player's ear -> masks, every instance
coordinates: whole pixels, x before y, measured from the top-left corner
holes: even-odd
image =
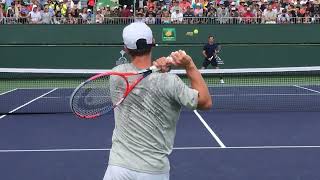
[[[129,54],[129,52],[128,48],[124,45],[123,49],[124,48],[123,50],[128,54]]]

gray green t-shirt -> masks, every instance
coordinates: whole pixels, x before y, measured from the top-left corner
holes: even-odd
[[[176,130],[177,121],[178,121],[182,106],[192,109],[196,109],[198,102],[198,91],[190,88],[175,74],[167,73],[152,73],[141,81],[118,107],[114,108],[115,122],[115,127],[112,138],[112,146],[109,158],[109,164],[122,167],[140,172],[153,173],[167,173],[170,169],[169,161],[167,156],[172,152]],[[141,70],[130,64],[123,64],[113,68],[114,71],[129,72]],[[118,83],[114,82],[118,78],[110,78],[110,89],[115,91],[115,87],[111,85]],[[128,79],[130,83],[135,81],[137,77]]]

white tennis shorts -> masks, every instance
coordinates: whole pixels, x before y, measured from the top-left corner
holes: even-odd
[[[169,171],[168,173],[160,174],[155,174],[143,173],[131,170],[117,166],[109,165],[104,176],[104,179],[102,180],[169,180]]]

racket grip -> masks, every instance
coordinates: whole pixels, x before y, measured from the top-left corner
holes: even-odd
[[[157,66],[152,66],[149,68],[152,72],[157,72],[161,70],[156,67]],[[166,59],[171,62],[173,61],[172,57],[168,56]],[[170,67],[170,69],[171,69],[171,68]]]

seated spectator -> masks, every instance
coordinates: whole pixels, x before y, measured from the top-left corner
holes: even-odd
[[[228,8],[223,5],[225,4],[220,4],[220,6],[217,10],[217,15],[218,19],[221,24],[224,24],[229,22],[230,24],[230,18],[229,18],[230,16]]]
[[[288,14],[286,9],[283,9],[281,14],[278,15],[278,23],[282,23],[281,24],[285,23],[289,23],[290,22],[290,18],[289,14]]]
[[[196,6],[196,8],[194,10],[194,15],[197,17],[203,17],[203,12],[204,14],[202,7],[200,3],[199,2]]]
[[[267,9],[263,12],[262,19],[263,17],[263,22],[267,24],[276,24],[277,14],[275,11],[274,12],[271,5],[268,5]]]
[[[248,7],[245,12],[242,16],[243,18],[243,22],[246,24],[251,24],[253,19],[254,15],[251,11],[252,10]]]
[[[79,22],[81,24],[86,24],[88,19],[88,9],[87,8],[83,8],[81,13],[79,13],[79,19],[80,17]]]
[[[147,10],[155,9],[156,5],[154,1],[153,3],[153,0],[147,0],[147,3],[146,4]],[[145,6],[144,5],[144,7],[145,7]]]
[[[127,7],[127,5],[124,5],[122,10],[121,11],[121,17],[128,17],[132,16],[132,13],[130,12],[130,8]]]
[[[101,9],[97,9],[96,18],[95,17],[96,21],[97,24],[102,24],[104,21],[104,17],[101,12]]]
[[[184,19],[184,22],[187,24],[193,24],[193,19],[195,16],[192,8],[189,6],[186,11],[183,15]]]
[[[196,9],[196,6],[200,4],[200,6],[202,9],[201,5],[202,5],[200,1],[201,0],[192,0],[191,8],[192,7],[194,9]]]
[[[155,24],[156,21],[154,16],[156,15],[152,12],[148,12],[147,15],[146,20],[145,18],[145,23],[148,24]]]
[[[136,14],[136,17],[135,22],[144,22],[145,24],[145,18],[144,13],[140,12]]]
[[[39,24],[41,21],[41,14],[38,10],[38,6],[37,5],[33,5],[33,8],[31,12],[29,12],[28,19],[29,17],[29,22],[33,24]]]
[[[4,22],[4,16],[3,5],[4,4],[0,3],[0,24],[3,24]]]
[[[155,24],[162,24],[161,17],[162,15],[161,11],[158,11],[155,18]]]
[[[171,6],[170,5],[170,9],[169,13],[173,13],[177,8],[181,8],[179,7],[179,3],[178,0],[173,0]]]
[[[240,18],[240,16],[239,12],[238,12],[236,7],[233,7],[231,8],[230,17],[232,17],[232,19],[230,23],[233,24],[239,24],[240,20],[239,16]]]
[[[175,11],[171,14],[171,22],[175,24],[181,24],[183,20],[183,13],[181,12],[179,7],[175,7],[177,8],[173,10]]]
[[[41,15],[42,24],[51,24],[52,22],[52,18],[49,12],[49,8],[46,6],[44,9],[43,13]]]
[[[78,23],[76,18],[72,16],[74,15],[72,13],[68,13],[67,18],[67,24],[77,24]]]
[[[215,8],[210,7],[208,10],[207,16],[208,18],[208,23],[211,24],[215,24],[216,23],[217,13]]]
[[[161,20],[162,24],[170,24],[171,22],[171,18],[168,10],[164,9],[162,13],[162,16]]]
[[[185,13],[187,10],[187,8],[190,8],[191,4],[188,0],[182,0],[179,2],[179,6],[182,11],[182,13]]]

